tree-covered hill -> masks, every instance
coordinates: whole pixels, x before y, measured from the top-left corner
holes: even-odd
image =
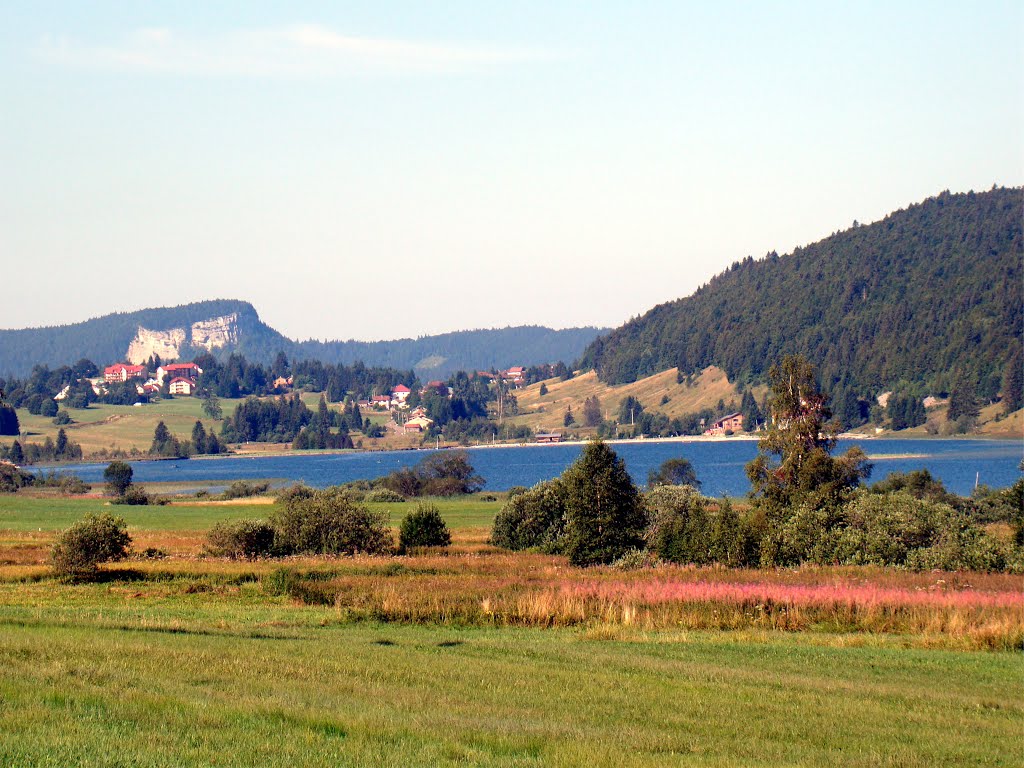
[[[594,368],[602,380],[614,384],[629,382],[678,365],[682,372],[696,372],[711,364],[724,368],[732,380],[760,379],[784,354],[801,353],[815,364],[824,384],[865,394],[906,385],[937,391],[949,390],[955,372],[972,377],[980,393],[993,394],[1013,351],[1021,348],[1024,325],[1022,209],[1024,189],[997,188],[985,193],[941,194],[869,225],[858,225],[782,257],[772,252],[765,259],[740,261],[688,297],[661,305],[597,340],[584,352],[580,366]]]
[[[402,370],[415,369],[422,378],[445,378],[455,370],[473,370],[574,360],[592,340],[608,329],[586,328],[555,330],[534,325],[500,329],[462,331],[432,336],[378,342],[291,340],[261,321],[255,308],[247,302],[234,300],[214,300],[167,308],[158,308],[112,314],[69,325],[17,330],[0,330],[0,376],[25,376],[37,364],[55,367],[87,358],[100,365],[127,359],[129,347],[143,328],[164,339],[172,338],[175,329],[180,330],[180,354],[161,357],[184,359],[208,351],[220,357],[237,351],[252,361],[269,364],[280,351],[293,360],[318,359],[326,363],[350,365],[358,361],[372,367],[389,367]],[[227,341],[203,348],[203,337],[194,325],[213,326]]]

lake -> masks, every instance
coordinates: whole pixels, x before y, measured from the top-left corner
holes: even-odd
[[[322,487],[360,479],[374,479],[401,467],[414,465],[431,451],[397,451],[283,455],[259,457],[223,457],[186,460],[132,462],[136,482],[229,482],[240,479],[276,479]],[[945,483],[948,490],[967,496],[977,481],[995,488],[1010,486],[1021,475],[1018,468],[1024,449],[1019,441],[875,439],[859,441],[841,440],[837,452],[858,444],[870,457],[874,466],[871,483],[894,473],[926,468]],[[638,483],[646,483],[647,473],[669,458],[682,457],[692,462],[707,496],[742,496],[750,490],[743,467],[758,453],[755,440],[722,440],[687,442],[631,442],[612,445]],[[486,481],[486,490],[502,491],[516,485],[527,486],[557,476],[580,455],[582,444],[573,444],[490,447],[469,450],[472,465]],[[69,468],[88,482],[101,482],[105,464],[82,464]]]

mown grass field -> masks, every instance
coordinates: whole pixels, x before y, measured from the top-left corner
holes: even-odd
[[[203,535],[218,519],[267,516],[272,508],[262,498],[227,504],[189,500],[163,507],[106,507],[103,498],[0,496],[0,765],[64,766],[305,765],[853,765],[858,766],[1021,765],[1024,664],[1020,651],[990,650],[1024,635],[1024,601],[1019,577],[977,574],[910,574],[889,569],[825,568],[767,572],[714,569],[574,569],[556,556],[504,553],[486,545],[487,530],[500,504],[478,498],[435,500],[455,534],[450,552],[428,551],[409,557],[301,558],[253,563],[201,558]],[[171,553],[164,559],[135,559],[112,565],[102,583],[70,586],[50,579],[45,558],[55,533],[91,510],[124,515],[138,551],[156,545]],[[394,525],[416,504],[386,505]]]

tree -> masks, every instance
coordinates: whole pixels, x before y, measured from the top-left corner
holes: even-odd
[[[852,448],[839,458],[832,457],[831,452],[835,446],[838,425],[829,422],[828,397],[818,389],[813,366],[801,356],[786,356],[780,365],[772,366],[769,372],[771,394],[768,405],[772,421],[766,434],[758,443],[760,455],[747,465],[746,472],[753,487],[752,494],[765,500],[774,511],[784,513],[800,502],[809,498],[815,503],[826,500],[838,500],[845,491],[856,486],[870,474],[871,467],[860,448]]]
[[[127,490],[132,485],[133,471],[132,467],[128,463],[121,461],[112,461],[104,471],[104,479],[108,492],[116,496],[123,496]]]
[[[601,424],[603,419],[600,402],[595,394],[585,400],[583,408],[583,415],[584,425],[588,427],[595,427]]]
[[[1007,414],[1024,407],[1024,362],[1020,348],[1018,347],[1007,362],[1002,379],[1002,391],[1003,411]]]
[[[763,416],[754,396],[751,391],[748,389],[744,391],[741,401],[740,411],[743,417],[743,429],[747,432],[752,432],[762,420]]]
[[[16,436],[20,434],[20,426],[17,414],[15,408],[6,403],[0,403],[0,435],[12,435]]]
[[[204,397],[202,407],[204,413],[210,418],[216,420],[220,420],[223,415],[222,408],[218,397],[214,393],[209,393]]]
[[[569,427],[573,425],[576,421],[572,411],[571,406],[567,406],[567,408],[563,418],[563,424],[565,427]]]
[[[663,462],[657,471],[652,470],[648,476],[648,487],[653,488],[657,486],[670,486],[689,485],[699,491],[701,484],[691,463],[686,458],[672,458]]]
[[[644,408],[641,402],[633,396],[628,396],[621,401],[618,416],[619,423],[634,425],[640,418],[644,412]]]
[[[19,465],[23,463],[25,458],[22,446],[18,440],[14,440],[11,446],[9,458],[12,463]]]
[[[958,422],[962,419],[967,424],[977,418],[979,414],[975,385],[972,379],[964,373],[960,373],[956,379],[950,395],[947,416],[947,420],[951,422]]]
[[[42,400],[40,407],[40,415],[48,418],[52,418],[56,416],[58,412],[58,404],[51,398],[47,397]]]
[[[56,575],[60,578],[72,581],[86,581],[96,578],[99,563],[124,559],[131,542],[124,519],[114,517],[108,513],[89,515],[60,535],[52,550],[51,559]]]
[[[207,447],[208,441],[207,435],[204,426],[200,420],[196,420],[191,433],[191,441],[194,448],[195,452],[201,454],[208,453]]]
[[[623,460],[603,441],[595,440],[588,443],[579,459],[563,473],[562,479],[565,495],[565,550],[572,564],[581,566],[612,562],[631,549],[642,547],[646,518],[641,498],[626,469]]]
[[[62,427],[58,432],[57,438],[55,444],[54,452],[55,458],[63,458],[68,451],[68,443],[69,443],[66,432]]]

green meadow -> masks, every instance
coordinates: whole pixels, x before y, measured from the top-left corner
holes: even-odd
[[[437,585],[479,604],[479,595],[520,593],[528,601],[550,588],[591,579],[613,586],[640,578],[606,569],[584,574],[554,556],[504,554],[486,546],[486,535],[499,503],[475,498],[435,500],[454,533],[453,551],[406,558],[329,558],[247,563],[201,557],[203,534],[219,519],[267,516],[273,509],[263,498],[226,503],[186,499],[159,507],[108,506],[102,498],[0,495],[0,766],[412,766],[849,765],[856,766],[1019,765],[1023,763],[1024,660],[1019,652],[962,650],[940,640],[934,647],[904,631],[782,631],[755,624],[728,631],[634,624],[597,615],[568,626],[487,625],[447,611],[453,603]],[[89,511],[124,515],[138,550],[157,545],[171,554],[162,560],[133,559],[110,569],[99,584],[68,585],[50,578],[44,562],[54,534]],[[280,567],[326,572],[337,599],[315,605],[273,585]],[[880,571],[835,575],[921,589],[935,578]],[[383,505],[395,526],[416,503]],[[956,607],[942,610],[949,621],[973,615]],[[421,611],[399,621],[404,600]],[[980,588],[1013,589],[994,577]],[[992,616],[1020,623],[1012,608]],[[818,571],[813,578],[828,583],[830,573]],[[805,577],[777,573],[778,582]]]

